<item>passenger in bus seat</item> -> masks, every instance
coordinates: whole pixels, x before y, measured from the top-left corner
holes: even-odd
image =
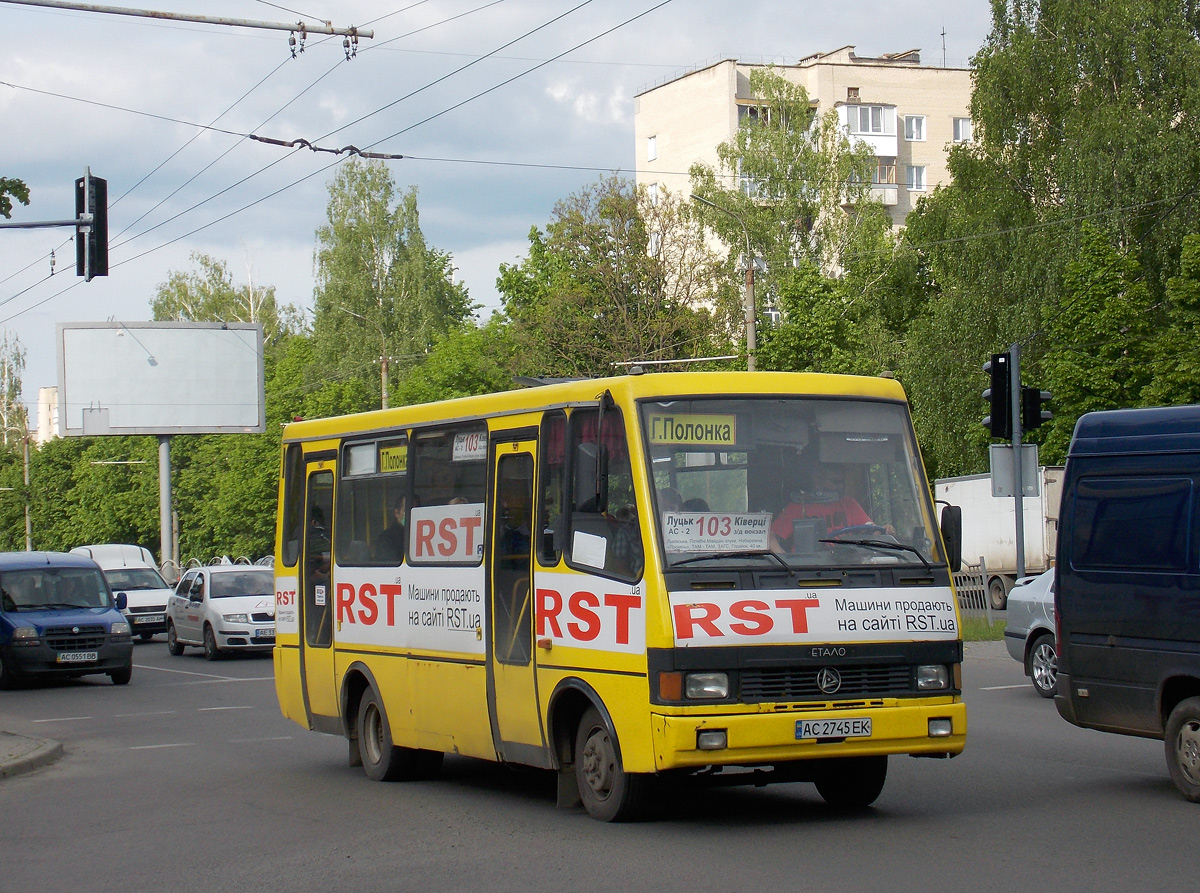
[[[385,561],[390,560],[398,563],[403,559],[405,546],[405,524],[407,497],[402,495],[394,500],[391,512],[391,520],[385,528],[376,537],[372,545],[372,554],[375,560]]]

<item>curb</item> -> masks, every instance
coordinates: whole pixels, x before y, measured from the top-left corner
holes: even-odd
[[[0,778],[7,778],[30,772],[57,761],[63,755],[63,747],[61,743],[52,739],[30,738],[0,731]]]

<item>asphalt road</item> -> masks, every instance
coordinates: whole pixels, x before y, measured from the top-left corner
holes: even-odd
[[[0,781],[0,891],[275,890],[729,890],[804,889],[856,890],[1191,889],[1200,810],[1177,795],[1166,774],[1161,743],[1078,730],[1059,719],[1051,703],[1038,697],[999,643],[970,644],[964,671],[970,726],[966,753],[951,761],[892,758],[887,786],[873,810],[851,816],[832,814],[809,784],[756,789],[674,790],[662,796],[655,821],[631,825],[604,825],[575,810],[556,810],[552,777],[451,757],[438,781],[379,785],[346,765],[344,741],[304,730],[278,715],[268,656],[206,663],[197,650],[172,659],[160,638],[137,646],[132,684],[116,688],[103,677],[0,693],[0,730],[62,741],[64,755],[51,766]]]

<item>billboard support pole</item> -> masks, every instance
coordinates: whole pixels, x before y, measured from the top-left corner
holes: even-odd
[[[160,510],[160,534],[161,540],[160,561],[163,565],[175,559],[173,553],[171,532],[172,502],[170,453],[171,435],[158,435]]]

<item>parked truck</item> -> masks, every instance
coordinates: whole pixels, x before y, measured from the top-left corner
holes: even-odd
[[[936,480],[935,499],[961,507],[962,523],[962,559],[964,564],[976,565],[982,557],[986,569],[989,598],[993,609],[1000,610],[1006,607],[1008,593],[1017,579],[1017,560],[1014,499],[1010,496],[996,498],[992,494],[992,479],[988,473]],[[1037,469],[1038,495],[1023,497],[1025,575],[1040,574],[1050,567],[1055,556],[1063,475],[1062,466],[1042,466]]]

